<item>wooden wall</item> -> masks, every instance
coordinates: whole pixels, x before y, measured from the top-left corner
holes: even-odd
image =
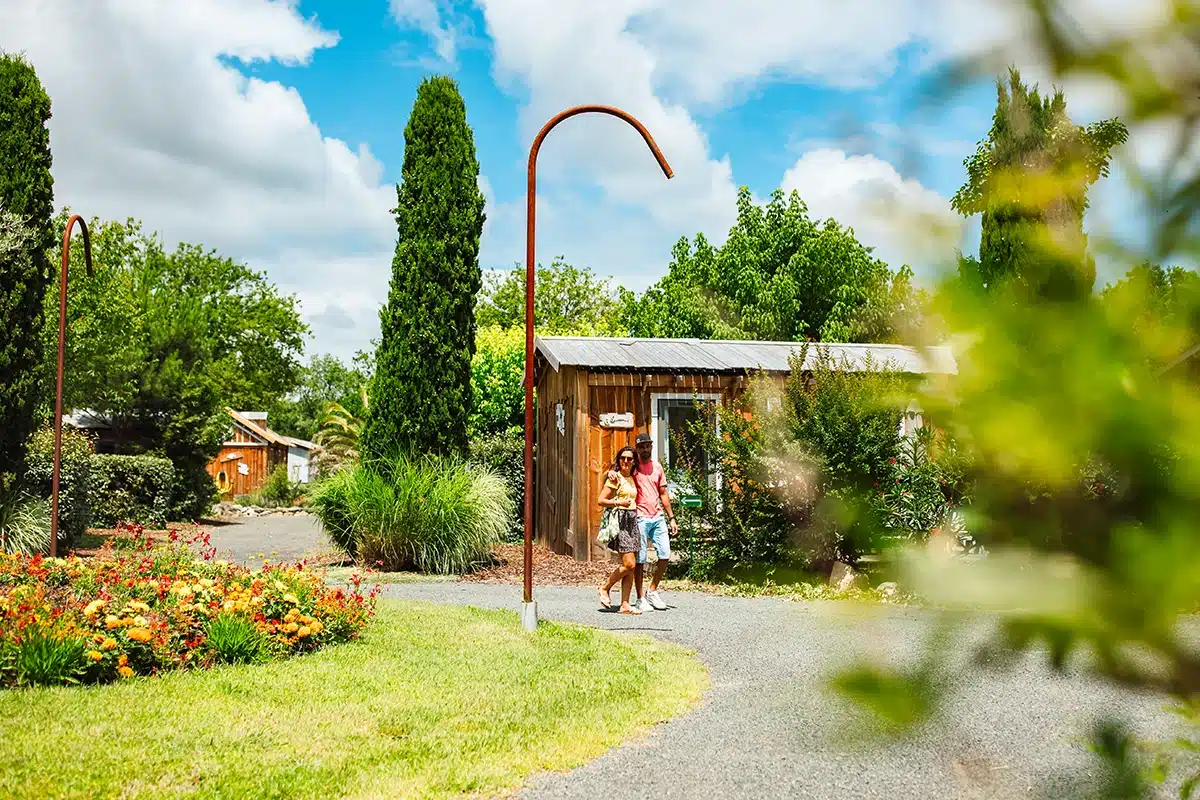
[[[572,518],[576,512],[577,495],[574,477],[577,419],[579,414],[577,386],[580,373],[573,368],[565,367],[561,370],[545,369],[538,382],[536,417],[536,450],[534,483],[535,535],[540,543],[557,553],[579,557]],[[563,429],[558,427],[558,409],[561,405]]]
[[[231,499],[238,496],[251,494],[261,488],[271,470],[278,464],[286,464],[288,448],[270,444],[235,423],[231,439],[225,442],[217,455],[205,468],[218,484],[223,498]],[[246,464],[246,473],[239,470],[239,464]],[[220,477],[222,472],[226,473],[224,486]]]

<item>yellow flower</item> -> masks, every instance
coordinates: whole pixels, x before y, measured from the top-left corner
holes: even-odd
[[[134,601],[128,604],[128,608],[133,612],[148,612],[150,609],[148,605],[142,602]]]
[[[105,623],[106,628],[111,630],[115,628],[120,627],[121,623],[120,619],[114,615],[110,614],[106,616]]]
[[[312,632],[309,626],[301,626],[297,632],[297,636],[301,638],[305,638],[309,636]]]
[[[205,588],[209,588],[213,587],[215,582],[212,579],[206,578],[199,580],[200,585]]]
[[[128,678],[133,676],[134,674],[133,670],[127,666],[120,666],[118,669],[118,674],[123,678]]]
[[[112,650],[116,648],[117,644],[116,640],[110,637],[104,639],[101,645],[101,649],[105,651]]]
[[[234,610],[236,605],[236,601],[230,600],[226,600],[222,606],[223,610],[227,612]]]
[[[132,640],[142,642],[147,642],[152,639],[152,635],[150,631],[143,627],[133,627],[128,630],[127,635]]]
[[[125,667],[128,662],[128,656],[123,654],[118,657],[118,667]]]
[[[98,651],[94,650],[89,650],[86,655],[90,659],[95,662],[101,661],[103,657],[102,653]]]
[[[319,634],[323,630],[323,626],[321,622],[317,621],[312,621],[309,627],[313,634]]]
[[[105,600],[95,600],[86,607],[84,611],[85,615],[90,618],[95,616],[105,604]]]
[[[298,598],[293,594],[285,594],[282,599],[286,602],[288,602],[296,606],[299,602]]]
[[[143,617],[139,615],[133,620],[133,624],[138,627],[145,627],[148,625],[148,621]]]
[[[300,626],[294,622],[291,622],[283,626],[283,630],[287,633],[296,633],[300,628]]]

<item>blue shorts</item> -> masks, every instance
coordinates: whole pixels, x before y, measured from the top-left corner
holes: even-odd
[[[648,543],[652,541],[656,552],[657,559],[664,560],[670,560],[670,547],[668,527],[665,517],[661,513],[651,518],[639,517],[637,521],[640,532],[640,548],[636,563],[643,564],[647,563],[647,553]]]

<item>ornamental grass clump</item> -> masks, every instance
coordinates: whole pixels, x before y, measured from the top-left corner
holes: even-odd
[[[203,533],[193,541],[155,545],[138,529],[131,529],[137,545],[94,560],[0,553],[0,687],[100,683],[168,671],[287,658],[357,638],[372,617],[378,588],[364,593],[358,580],[348,589],[331,587],[304,565],[270,565],[254,570],[212,559],[212,548],[205,548],[205,558],[197,557],[187,545],[202,544]]]
[[[485,560],[507,531],[513,511],[513,501],[502,477],[492,470],[453,458],[409,458],[401,456],[389,460],[373,462],[336,474],[319,489],[311,504],[328,534],[337,545],[362,562],[390,571],[414,570],[438,574],[464,573]]]

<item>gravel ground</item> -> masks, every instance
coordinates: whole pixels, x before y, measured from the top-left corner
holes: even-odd
[[[1068,797],[1085,792],[1087,779],[1096,775],[1094,758],[1076,742],[1100,712],[1120,712],[1141,735],[1163,736],[1172,730],[1159,698],[1117,691],[1105,685],[1051,675],[1035,657],[1004,673],[972,673],[961,696],[947,708],[943,724],[917,741],[862,747],[846,740],[856,713],[824,688],[830,670],[863,654],[911,663],[921,649],[932,616],[919,609],[718,597],[691,593],[665,596],[672,608],[634,618],[598,611],[592,589],[557,587],[536,590],[541,618],[588,624],[621,632],[644,633],[692,647],[711,670],[713,689],[696,710],[567,774],[542,775],[532,780],[521,796],[529,798],[839,798],[963,798]],[[461,583],[391,585],[384,594],[389,597],[515,609],[520,601],[520,587]],[[979,630],[955,637],[963,655],[967,639]]]
[[[217,557],[243,564],[260,566],[264,558],[274,563],[281,561],[297,561],[319,550],[331,548],[315,517],[307,515],[291,516],[268,516],[205,521],[199,526],[211,534],[212,545],[217,548]]]

